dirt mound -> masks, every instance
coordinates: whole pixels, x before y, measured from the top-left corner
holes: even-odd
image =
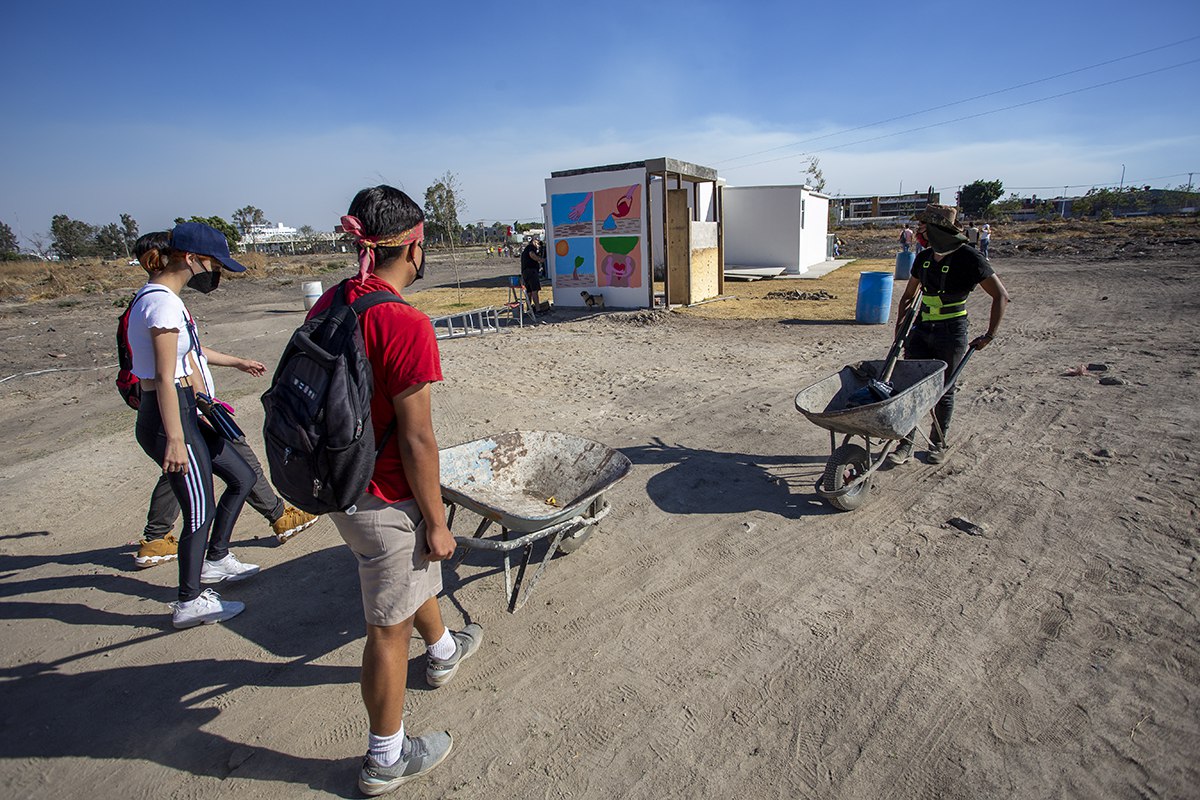
[[[617,312],[606,315],[605,320],[609,325],[624,327],[650,327],[666,324],[670,318],[668,313],[664,311],[648,310],[639,310],[630,312]]]
[[[769,292],[765,296],[766,299],[773,299],[789,301],[799,301],[803,300],[812,301],[825,301],[836,300],[837,296],[823,290],[813,292],[793,290],[778,290]]]

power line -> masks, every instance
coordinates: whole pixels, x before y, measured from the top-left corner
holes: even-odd
[[[1200,62],[1199,58],[1148,71],[1087,86],[1044,97],[1007,106],[925,125],[846,143],[780,157],[727,168],[724,172],[785,160],[807,156],[922,131],[948,124],[974,119],[1039,103],[1155,74]]]
[[[769,148],[714,162],[715,166],[779,150],[793,147],[845,134],[936,111],[1057,79],[1126,60],[1200,39],[1200,35],[1188,38],[1098,63],[970,97],[918,111],[909,113],[811,138]]]
[[[1044,186],[1005,186],[1005,191],[1015,191],[1052,190],[1078,188],[1104,188],[1118,185],[1119,184],[1100,181],[1075,184],[1059,184]],[[1157,181],[1186,176],[1200,171],[1195,169],[1192,173],[1184,172],[1150,178],[1138,179],[1127,179],[1126,183],[1134,186],[1143,185]],[[845,192],[839,192],[833,197],[862,197],[885,196],[878,192],[861,193]],[[935,191],[940,193],[960,189],[970,182],[937,187],[933,187]],[[916,195],[924,194],[924,191],[919,190],[909,193]]]

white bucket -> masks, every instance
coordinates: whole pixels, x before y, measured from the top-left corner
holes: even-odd
[[[318,281],[302,282],[302,291],[304,298],[305,309],[310,310],[321,296],[323,292],[322,282]]]

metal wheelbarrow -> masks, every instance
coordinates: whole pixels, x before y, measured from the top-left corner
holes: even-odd
[[[440,451],[441,489],[451,530],[459,505],[483,517],[473,536],[454,537],[463,550],[455,563],[461,563],[471,549],[503,552],[506,596],[510,613],[522,608],[555,552],[569,554],[583,545],[598,523],[612,511],[603,494],[631,470],[631,462],[625,455],[598,442],[568,434],[549,431],[513,431],[453,446]],[[543,560],[521,595],[522,585],[535,541],[552,538]],[[514,582],[509,555],[519,548],[523,552]],[[500,525],[499,538],[483,538],[493,523]]]
[[[896,393],[882,401],[847,408],[849,400],[885,371],[887,361],[865,361],[850,365],[801,391],[795,397],[795,407],[815,424],[829,431],[831,453],[822,476],[816,484],[816,492],[838,510],[851,511],[861,506],[869,494],[873,474],[883,463],[892,443],[901,439],[916,428],[922,417],[931,412],[944,393],[952,390],[959,374],[975,349],[969,347],[947,381],[942,381],[947,364],[939,360],[909,360],[895,362],[891,378]],[[855,437],[862,437],[865,447],[851,442]],[[837,442],[837,434],[843,434],[841,446]]]

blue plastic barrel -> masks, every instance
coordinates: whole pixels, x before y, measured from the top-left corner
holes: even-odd
[[[896,280],[906,280],[910,279],[912,267],[915,261],[915,252],[905,252],[898,253],[896,258],[895,277]]]
[[[856,308],[856,322],[862,324],[885,324],[889,321],[893,284],[893,273],[887,272],[864,271],[860,275]]]

